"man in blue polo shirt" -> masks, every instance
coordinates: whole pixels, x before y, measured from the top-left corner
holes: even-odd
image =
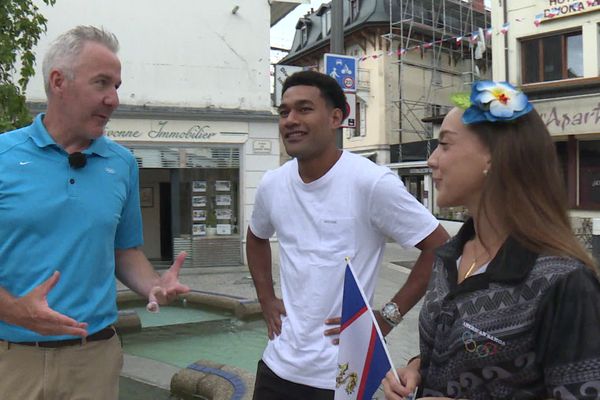
[[[103,136],[104,127],[119,103],[117,90],[121,82],[121,65],[117,57],[118,41],[113,34],[96,28],[79,26],[61,35],[50,47],[44,59],[43,70],[48,102],[47,112],[38,116],[30,126],[0,135],[0,397],[15,399],[118,399],[118,375],[122,365],[121,347],[112,326],[117,317],[115,275],[125,284],[154,303],[165,303],[189,289],[177,280],[185,254],[180,255],[168,271],[159,277],[139,248],[142,243],[142,229],[136,161],[129,151]]]

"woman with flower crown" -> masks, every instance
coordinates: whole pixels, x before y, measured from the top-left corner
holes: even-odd
[[[418,388],[417,397],[477,399],[558,399],[600,398],[600,287],[595,263],[573,235],[567,214],[566,197],[553,143],[543,122],[523,93],[507,83],[481,81],[474,84],[470,98],[455,97],[458,106],[450,111],[442,123],[438,146],[428,160],[437,190],[437,202],[440,207],[465,205],[471,216],[455,237],[437,251],[437,259],[419,319],[420,355],[410,360],[406,367],[397,370],[400,382],[390,370],[383,382],[386,399],[393,400],[409,396]]]

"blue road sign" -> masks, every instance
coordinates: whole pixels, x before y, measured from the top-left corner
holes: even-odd
[[[345,91],[355,92],[357,84],[357,61],[355,57],[326,53],[324,56],[324,61],[326,74],[334,78]]]

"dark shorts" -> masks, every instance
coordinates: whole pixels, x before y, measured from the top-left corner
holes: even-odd
[[[253,400],[333,400],[335,391],[331,390],[317,388],[289,381],[279,377],[261,360],[258,363]]]

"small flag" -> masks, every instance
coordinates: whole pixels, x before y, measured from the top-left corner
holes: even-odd
[[[475,31],[471,33],[471,35],[470,39],[471,43],[475,43],[477,41],[478,37],[478,33],[479,32]]]
[[[487,38],[491,37],[493,33],[493,29],[494,28],[490,27],[486,29],[485,34]]]
[[[542,14],[539,14],[535,16],[534,23],[535,26],[538,27],[540,26],[542,19]]]
[[[347,264],[345,274],[338,360],[338,372],[336,378],[335,400],[371,400],[373,395],[380,385],[387,372],[391,370],[395,371],[375,317],[361,288],[358,283],[350,265]]]
[[[508,22],[506,23],[504,23],[501,28],[500,31],[502,34],[506,34],[509,30],[509,27],[510,23]]]

